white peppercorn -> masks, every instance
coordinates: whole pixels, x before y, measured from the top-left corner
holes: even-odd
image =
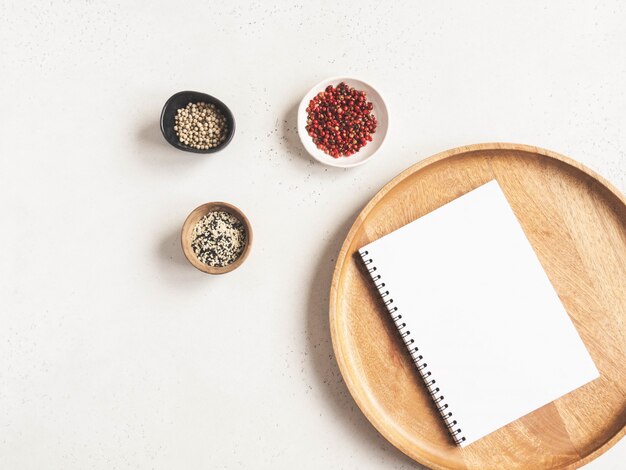
[[[199,102],[197,103],[190,103],[186,106],[177,110],[174,129],[181,143],[197,149],[208,149],[216,147],[225,141],[228,130],[228,126],[226,118],[221,111],[212,103]]]

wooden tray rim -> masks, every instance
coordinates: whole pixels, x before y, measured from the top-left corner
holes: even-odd
[[[405,445],[402,437],[386,426],[381,416],[368,408],[367,395],[358,381],[350,374],[350,370],[344,358],[341,341],[338,334],[337,315],[338,287],[341,272],[354,237],[370,212],[391,189],[410,175],[419,171],[428,166],[451,157],[476,151],[491,150],[505,150],[520,151],[540,155],[560,162],[575,168],[592,178],[612,194],[626,207],[626,197],[619,190],[603,177],[575,160],[553,151],[530,145],[499,142],[481,143],[458,147],[435,154],[422,160],[403,171],[382,187],[357,216],[346,237],[337,258],[331,285],[329,305],[329,319],[331,336],[334,353],[341,373],[351,395],[368,420],[392,445],[417,462],[434,470],[445,470],[446,468],[431,460],[420,452]],[[605,443],[576,462],[561,468],[566,469],[578,468],[597,458],[617,443],[626,433],[626,424]]]

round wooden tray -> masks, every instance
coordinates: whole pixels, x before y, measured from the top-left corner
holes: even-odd
[[[606,180],[573,160],[543,149],[515,144],[481,144],[451,150],[426,159],[403,172],[384,187],[361,212],[347,236],[338,258],[330,294],[330,327],[337,361],[350,392],[362,411],[383,436],[411,458],[434,469],[553,469],[576,468],[590,461],[614,445],[626,432],[626,199]],[[359,248],[443,205],[494,178],[499,182],[601,374],[601,378],[512,423],[463,449],[454,445],[398,335],[355,255]]]

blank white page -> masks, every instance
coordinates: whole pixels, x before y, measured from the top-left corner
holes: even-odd
[[[440,392],[460,431],[457,437],[466,438],[460,445],[465,446],[598,377],[599,373],[548,278],[497,182],[493,180],[403,227],[362,248],[360,252],[377,269],[371,275],[380,275],[397,311],[419,350]]]

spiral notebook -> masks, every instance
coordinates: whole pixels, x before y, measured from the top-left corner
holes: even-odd
[[[359,252],[411,356],[455,442],[463,447],[599,377],[599,373],[497,182],[493,180],[399,229],[361,248]]]

